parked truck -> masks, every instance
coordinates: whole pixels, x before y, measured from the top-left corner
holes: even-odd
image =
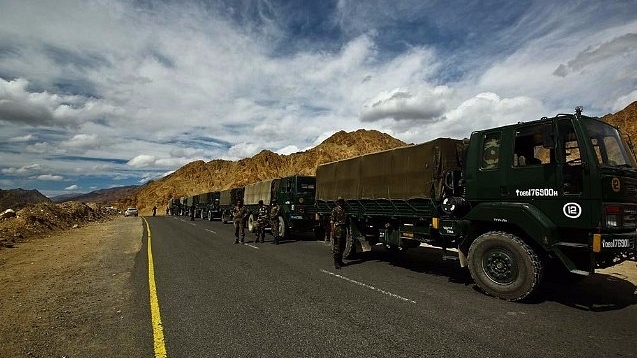
[[[171,198],[168,203],[169,213],[174,216],[176,215],[180,215],[181,209],[180,198]]]
[[[444,255],[454,248],[461,266],[467,267],[475,283],[488,294],[510,301],[523,300],[535,293],[545,277],[563,269],[573,275],[586,276],[601,268],[612,266],[635,254],[637,219],[637,166],[632,148],[618,129],[596,118],[583,116],[579,107],[574,114],[559,114],[554,117],[473,132],[468,140],[444,138],[322,165],[316,169],[316,215],[318,229],[329,230],[325,223],[338,197],[345,198],[349,222],[345,256],[371,250],[377,242],[393,250],[412,248],[424,243],[441,248]]]
[[[257,218],[258,204],[258,200],[263,200],[265,205],[270,205],[273,198],[276,199],[281,209],[279,213],[279,232],[282,237],[289,237],[290,233],[312,232],[315,227],[314,216],[315,218],[314,204],[316,189],[316,178],[313,176],[307,176],[296,175],[286,177],[267,180],[251,184],[245,186],[244,199],[244,203],[250,212],[248,219],[248,228],[250,232],[254,232]],[[269,222],[266,228],[269,229]]]
[[[195,196],[187,196],[184,211],[185,211],[187,216],[192,217],[190,218],[195,217],[195,212],[199,199],[198,195],[193,195]]]
[[[213,192],[207,192],[196,195],[197,199],[197,203],[195,205],[195,217],[203,219],[208,217],[208,207],[212,199]]]
[[[237,202],[244,200],[244,187],[233,188],[224,190],[220,192],[219,206],[219,210],[221,210],[221,219],[222,223],[232,222],[233,218],[232,211]]]
[[[211,221],[215,219],[220,219],[221,217],[220,200],[220,191],[210,192],[210,200],[207,206],[207,217],[209,221]]]

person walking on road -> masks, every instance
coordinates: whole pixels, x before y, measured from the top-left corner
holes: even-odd
[[[342,197],[338,197],[336,204],[331,213],[330,221],[333,241],[333,251],[334,265],[336,269],[339,269],[346,264],[342,260],[346,241],[348,218],[345,208],[345,201]]]
[[[248,211],[241,200],[238,200],[237,203],[232,212],[233,216],[233,221],[235,229],[235,244],[239,243],[239,239],[243,245],[245,238],[245,220],[248,214]]]
[[[156,216],[157,208],[155,205],[153,208],[153,217]]]
[[[279,223],[279,217],[280,207],[278,204],[276,199],[272,199],[271,206],[269,217],[270,221],[271,232],[274,238],[274,244],[278,245],[280,240]]]
[[[266,223],[268,219],[268,207],[264,204],[263,200],[259,200],[258,204],[259,206],[257,211],[257,215],[256,236],[255,243],[259,242],[264,243],[265,235],[265,231]]]

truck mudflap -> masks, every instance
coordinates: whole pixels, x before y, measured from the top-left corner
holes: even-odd
[[[604,268],[613,266],[627,260],[637,260],[637,231],[633,232],[625,233],[614,233],[594,234],[592,238],[592,250],[595,256],[595,266],[598,268]]]

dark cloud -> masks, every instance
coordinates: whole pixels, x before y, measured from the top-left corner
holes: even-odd
[[[580,53],[572,60],[565,64],[560,64],[553,74],[559,77],[565,77],[571,72],[579,71],[590,65],[607,60],[614,57],[621,56],[629,52],[633,52],[637,51],[637,34],[629,33],[602,44],[596,48],[587,50]]]

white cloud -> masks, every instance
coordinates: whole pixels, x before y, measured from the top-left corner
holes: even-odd
[[[156,160],[155,156],[149,155],[139,155],[134,158],[128,161],[127,164],[128,165],[135,168],[146,168],[155,164]]]
[[[27,142],[37,139],[36,138],[35,136],[31,134],[27,134],[27,135],[16,137],[9,138],[8,141],[12,143]]]
[[[74,184],[74,185],[69,186],[65,188],[64,189],[64,190],[69,191],[75,191],[79,189],[79,186]]]
[[[34,178],[35,179],[45,181],[63,181],[64,179],[64,177],[59,175],[45,174],[44,175],[40,175]]]
[[[373,121],[385,118],[390,118],[398,120],[407,119],[413,119],[434,120],[440,118],[448,109],[449,103],[455,93],[447,86],[428,87],[430,86],[418,86],[410,88],[399,88],[389,91],[382,92],[368,103],[364,105],[360,116],[363,121]]]
[[[17,175],[28,175],[39,172],[43,169],[41,165],[39,164],[32,164],[26,166],[18,167],[4,168],[0,171],[4,174]]]
[[[83,153],[88,150],[95,149],[100,147],[100,140],[97,134],[76,134],[70,139],[66,141],[60,143],[60,147],[64,148],[76,153]]]
[[[290,145],[275,151],[275,153],[277,153],[281,155],[287,155],[301,151],[299,149],[299,148],[293,145]]]
[[[26,146],[25,148],[25,152],[31,153],[42,154],[49,152],[54,151],[54,149],[49,143],[45,142],[39,142],[34,144]]]

